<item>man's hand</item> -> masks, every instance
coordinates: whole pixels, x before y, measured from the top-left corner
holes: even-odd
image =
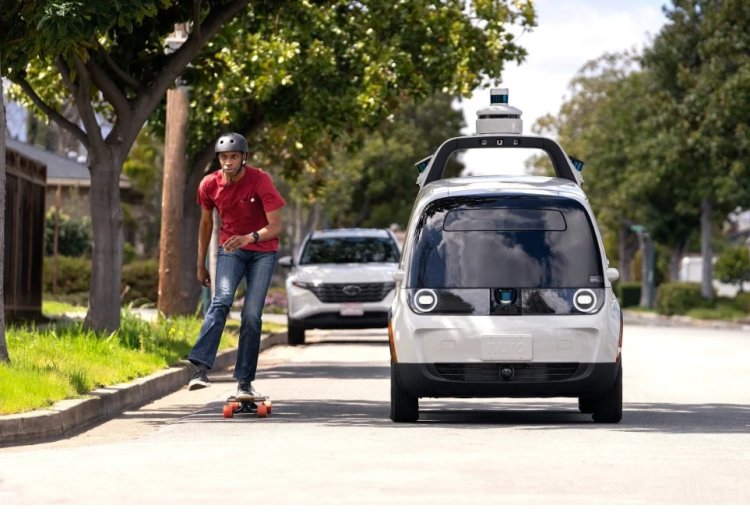
[[[206,287],[210,287],[211,283],[210,276],[207,269],[204,265],[199,265],[197,271],[197,275],[198,279],[202,286]]]
[[[238,249],[248,244],[253,243],[254,239],[251,233],[247,235],[233,235],[225,242],[223,246],[225,251],[229,252],[233,252]]]

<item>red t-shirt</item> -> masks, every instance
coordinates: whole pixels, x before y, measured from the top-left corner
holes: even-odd
[[[234,183],[225,180],[220,170],[210,173],[202,179],[198,191],[198,204],[207,211],[217,207],[222,222],[219,241],[222,246],[231,235],[247,235],[268,225],[266,213],[280,208],[286,204],[284,200],[274,186],[269,175],[260,169],[245,166],[245,174],[238,182]],[[278,251],[279,238],[275,238],[254,244],[243,245],[242,249],[253,251]]]

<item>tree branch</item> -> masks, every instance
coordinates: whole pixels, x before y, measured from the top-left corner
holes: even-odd
[[[201,25],[200,20],[201,0],[194,0],[193,5],[193,25],[195,33],[197,38],[201,38]]]
[[[86,64],[86,68],[90,71],[90,76],[96,86],[100,89],[104,96],[111,104],[121,119],[129,119],[132,115],[131,107],[127,99],[118,87],[91,57]]]
[[[76,55],[74,62],[78,79],[78,87],[75,93],[75,99],[81,119],[91,140],[91,151],[95,152],[101,149],[105,143],[100,131],[100,126],[98,121],[90,99],[91,78],[85,64]]]
[[[24,79],[13,79],[13,81],[21,87],[24,92],[32,101],[35,105],[60,127],[69,131],[75,137],[88,149],[89,147],[89,140],[87,134],[75,124],[67,119],[62,115],[43,101],[36,93],[28,82]]]
[[[232,18],[248,5],[249,0],[234,0],[223,8],[213,10],[203,22],[198,24],[185,42],[177,51],[170,55],[162,71],[148,88],[148,93],[140,97],[134,108],[135,125],[139,128],[162,99],[165,93],[188,65],[198,54],[205,44],[226,22]]]
[[[140,88],[140,84],[130,75],[120,68],[117,64],[111,57],[100,45],[99,47],[98,54],[123,82],[137,90]]]

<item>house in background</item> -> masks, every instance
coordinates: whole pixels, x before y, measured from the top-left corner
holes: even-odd
[[[51,151],[46,150],[31,144],[8,138],[5,143],[7,148],[45,165],[47,170],[46,192],[45,197],[47,210],[56,206],[56,196],[59,190],[61,194],[61,208],[63,212],[74,218],[90,217],[89,193],[90,189],[90,174],[88,169],[78,156],[66,157]],[[140,195],[135,192],[130,180],[123,175],[120,179],[120,192],[122,201],[136,204],[140,203]]]

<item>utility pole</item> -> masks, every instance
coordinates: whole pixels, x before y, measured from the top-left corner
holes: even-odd
[[[182,258],[179,238],[187,165],[186,157],[189,99],[188,87],[178,78],[174,88],[167,90],[167,100],[165,142],[165,153],[162,198],[158,294],[157,309],[166,316],[183,315],[193,313],[196,307],[185,306],[189,299],[179,283],[178,269],[186,266]],[[167,40],[168,52],[176,52],[187,39],[187,35],[184,24],[177,24],[174,31]]]

